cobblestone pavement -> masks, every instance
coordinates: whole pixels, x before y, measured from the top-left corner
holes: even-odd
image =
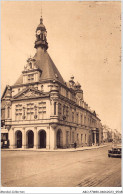
[[[108,153],[109,146],[105,147],[97,149],[89,150],[74,152],[45,152],[11,151],[6,151],[2,150],[1,155],[2,164],[1,168],[1,172],[2,186],[9,187],[121,187],[121,158],[108,158],[107,151]]]

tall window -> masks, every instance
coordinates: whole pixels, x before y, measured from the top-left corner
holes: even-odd
[[[34,109],[35,114],[34,112],[34,118],[37,119],[37,106],[35,104]]]
[[[82,121],[82,114],[81,117],[81,126],[83,122]]]
[[[22,104],[19,104],[15,106],[15,120],[19,120],[17,121],[22,120]]]
[[[65,104],[63,107],[63,115],[65,115]]]
[[[40,119],[44,119],[46,116],[46,102],[43,102],[43,101],[39,103],[38,112],[38,118]]]
[[[8,113],[7,118],[10,118],[10,107],[8,107]]]
[[[72,112],[72,122],[74,122],[74,112]]]
[[[83,134],[81,134],[81,144],[83,139]]]
[[[28,103],[27,106],[27,120],[34,120],[34,103]]]
[[[84,123],[86,126],[86,115],[84,118]]]
[[[74,132],[72,132],[72,143],[74,143]]]
[[[78,112],[76,115],[76,119],[77,125],[79,121],[78,120]]]
[[[56,102],[54,102],[54,115],[56,115]]]
[[[61,119],[61,117],[62,111],[60,102],[58,105],[58,114]]]

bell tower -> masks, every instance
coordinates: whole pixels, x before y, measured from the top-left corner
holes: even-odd
[[[43,20],[42,15],[40,19],[40,24],[38,26],[36,30],[36,35],[35,48],[38,49],[36,48],[40,47],[46,51],[48,48],[47,37],[46,39],[47,35],[47,32],[45,27],[43,23]]]

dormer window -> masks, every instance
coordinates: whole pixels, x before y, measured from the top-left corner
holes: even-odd
[[[28,82],[30,82],[34,81],[34,74],[29,74],[28,77]]]

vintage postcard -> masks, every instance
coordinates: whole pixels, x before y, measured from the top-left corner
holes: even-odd
[[[122,186],[121,179],[122,172],[121,171],[122,146],[121,141],[121,1],[1,1],[1,187],[1,193],[5,191],[12,192],[14,187],[15,193],[26,193],[31,186],[30,193],[40,193],[42,188],[61,188],[61,193],[63,188],[73,188],[72,192],[77,192],[81,193],[92,188],[108,189],[113,191],[113,189],[120,190]]]

